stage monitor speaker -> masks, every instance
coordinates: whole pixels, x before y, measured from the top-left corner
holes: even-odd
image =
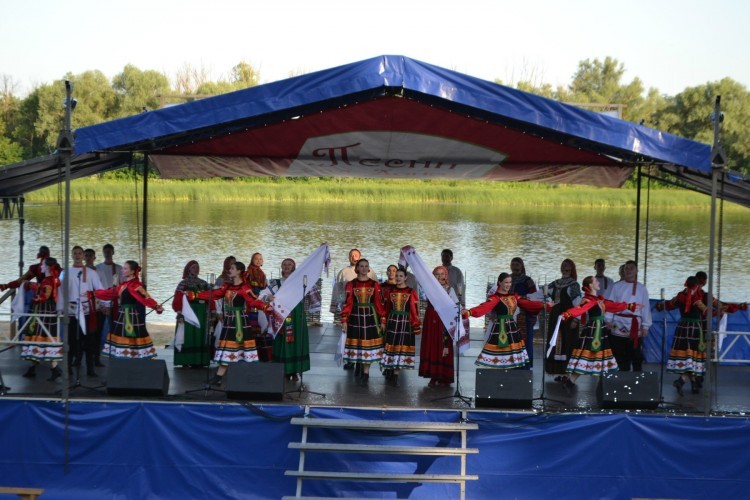
[[[122,396],[167,396],[170,381],[165,360],[112,358],[108,362],[106,385],[107,394]]]
[[[475,401],[475,407],[522,408],[531,408],[533,395],[533,381],[532,370],[512,369],[508,370],[487,368],[479,368],[476,370]]]
[[[601,377],[597,389],[597,400],[602,409],[656,409],[659,404],[659,379],[656,372],[615,372]]]
[[[226,379],[226,388],[227,396],[232,399],[263,400],[272,400],[279,401],[283,400],[284,382],[284,367],[283,363],[265,362],[238,362],[229,364]]]

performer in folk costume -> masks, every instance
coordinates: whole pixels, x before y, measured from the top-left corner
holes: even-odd
[[[95,352],[100,349],[95,333],[99,327],[97,321],[95,291],[104,290],[96,271],[88,268],[84,263],[84,249],[76,244],[71,250],[73,261],[72,266],[62,271],[60,278],[63,287],[67,286],[68,304],[64,304],[64,289],[58,293],[58,310],[64,311],[69,317],[69,325],[66,332],[68,338],[63,340],[68,343],[70,350],[70,358],[68,369],[71,374],[74,366],[79,372],[85,354],[85,363],[87,376],[96,378],[95,365]]]
[[[419,377],[430,378],[429,387],[444,385],[450,385],[454,380],[454,344],[443,323],[432,304],[428,301],[424,317],[423,330],[420,349]],[[454,290],[449,286],[448,270],[443,266],[438,266],[432,271],[435,277],[454,303],[459,302]]]
[[[388,293],[393,290],[396,286],[396,272],[398,271],[398,267],[392,264],[387,267],[386,274],[386,280],[380,283],[381,293],[384,304],[387,299]]]
[[[219,287],[223,286],[224,283],[230,281],[229,276],[229,270],[232,264],[236,263],[236,258],[233,256],[229,256],[224,259],[222,272],[216,279],[214,286]]]
[[[258,353],[259,361],[266,362],[273,361],[273,341],[272,336],[266,334],[261,325],[259,313],[263,310],[251,306],[248,316],[252,333],[255,338],[256,346]],[[244,281],[250,288],[252,297],[256,299],[259,298],[261,291],[267,288],[268,284],[266,276],[262,268],[264,261],[262,254],[256,252],[252,255],[250,264],[244,276]]]
[[[463,310],[463,317],[481,317],[491,311],[495,312],[497,318],[489,337],[475,363],[478,366],[503,369],[510,369],[524,366],[529,362],[524,340],[518,329],[515,318],[516,311],[519,307],[524,311],[533,314],[538,314],[546,305],[542,302],[527,300],[510,291],[512,284],[512,276],[507,273],[502,273],[498,276],[497,285],[497,291],[485,302],[468,310]]]
[[[521,257],[516,257],[511,260],[510,266],[511,270],[512,284],[510,292],[516,294],[520,297],[526,299],[528,295],[538,292],[535,282],[526,273],[525,265]],[[534,359],[533,352],[533,340],[534,326],[536,323],[536,316],[528,313],[518,314],[517,321],[518,327],[522,337],[524,338],[529,361],[529,367],[533,366]]]
[[[365,259],[360,259],[356,264],[355,269],[358,275],[355,279],[346,283],[344,304],[341,311],[342,331],[346,336],[343,361],[349,363],[358,363],[359,371],[355,370],[355,375],[360,377],[361,385],[366,386],[369,381],[370,364],[381,360],[383,348],[383,339],[381,334],[379,317],[383,317],[385,312],[379,283],[368,276],[370,271],[369,262]]]
[[[12,281],[6,284],[0,284],[0,292],[10,289],[16,289],[25,283],[30,283],[34,281],[38,284],[44,280],[45,276],[43,269],[44,263],[46,258],[50,257],[50,249],[46,246],[41,246],[38,251],[37,258],[39,262],[31,265],[23,276],[17,280]]]
[[[21,358],[32,362],[31,366],[22,376],[29,378],[36,377],[36,367],[39,362],[47,361],[51,362],[51,374],[47,381],[53,381],[62,375],[62,371],[57,363],[63,359],[63,350],[61,345],[51,347],[50,343],[60,342],[57,329],[58,322],[56,317],[35,317],[27,325],[24,339],[34,344],[25,344],[22,348]],[[31,283],[30,288],[35,291],[32,301],[32,314],[56,315],[58,290],[61,284],[59,277],[61,269],[55,258],[48,257],[43,260],[42,271],[45,275],[40,283]]]
[[[40,284],[46,276],[43,270],[44,260],[50,256],[50,249],[46,246],[40,246],[39,250],[36,257],[40,262],[30,265],[26,273],[18,279],[5,284],[0,284],[0,292],[10,289],[16,289],[24,285],[23,289],[24,297],[24,312],[28,311],[32,308],[31,301],[35,293],[30,285],[34,283]],[[19,322],[19,326],[24,322],[23,317]]]
[[[139,274],[141,269],[136,261],[128,260],[122,265],[122,277],[120,283],[114,287],[94,292],[97,298],[102,300],[115,301],[115,306],[117,313],[113,328],[107,336],[102,352],[102,356],[114,358],[136,359],[149,359],[157,356],[152,340],[147,331],[145,323],[145,306],[153,309],[160,315],[164,309],[149,295],[139,278]]]
[[[608,312],[635,311],[644,306],[637,303],[613,302],[597,294],[600,290],[600,283],[596,277],[588,276],[583,280],[583,290],[585,294],[578,306],[567,310],[561,314],[564,322],[572,318],[586,315],[585,325],[582,330],[579,339],[574,343],[566,371],[570,376],[563,381],[563,387],[569,395],[574,387],[576,381],[580,375],[598,375],[619,370],[611,349],[609,333],[604,326],[604,314]]]
[[[385,313],[381,318],[381,323],[385,328],[385,341],[381,365],[386,371],[386,378],[392,386],[399,387],[399,373],[401,369],[415,369],[415,355],[416,335],[421,334],[421,324],[419,318],[419,299],[417,291],[407,286],[407,275],[405,269],[398,269],[395,278],[397,285],[382,295],[386,298],[385,304]]]
[[[211,302],[203,300],[192,301],[189,305],[201,325],[197,326],[185,321],[182,313],[183,309],[185,293],[189,291],[196,293],[209,290],[210,286],[207,282],[199,277],[201,267],[197,261],[191,259],[184,268],[182,278],[175,291],[172,307],[177,314],[176,334],[181,327],[183,331],[182,338],[176,338],[174,357],[174,366],[185,366],[204,367],[209,364],[209,347],[206,332],[206,324]]]
[[[554,304],[548,318],[548,340],[552,337],[559,315],[563,312],[577,305],[581,298],[581,289],[577,279],[576,267],[572,259],[564,259],[561,264],[561,277],[547,285],[547,295],[553,300]],[[569,358],[572,347],[578,338],[579,323],[577,319],[573,318],[561,323],[558,336],[554,348],[545,361],[545,368],[548,374],[564,374],[567,368]],[[555,377],[555,381],[564,381],[566,376]]]
[[[212,385],[220,385],[229,363],[236,362],[255,362],[259,361],[254,335],[250,323],[250,311],[254,309],[269,312],[273,311],[271,306],[255,297],[250,286],[243,281],[246,266],[241,262],[237,261],[230,267],[229,274],[230,281],[225,283],[221,288],[197,293],[191,292],[186,292],[189,301],[201,300],[224,299],[224,318],[222,330],[219,339],[219,344],[213,359],[220,365],[215,376],[208,382]],[[271,295],[267,300],[273,300]]]
[[[700,281],[694,276],[690,276],[685,283],[685,289],[672,299],[663,303],[657,303],[656,307],[658,311],[679,309],[681,317],[675,331],[672,345],[667,362],[667,372],[678,374],[679,378],[672,383],[680,396],[684,395],[683,386],[689,380],[691,384],[691,393],[697,394],[702,386],[701,379],[705,374],[706,368],[706,336],[708,332],[704,331],[707,308],[706,303],[707,298],[701,287]],[[722,314],[731,314],[739,310],[747,310],[747,303],[720,303],[714,299],[714,315],[719,309]]]
[[[296,305],[292,311],[285,319],[282,327],[275,337],[273,345],[274,361],[283,363],[285,376],[294,381],[300,380],[297,375],[310,370],[309,338],[304,299]],[[296,262],[289,257],[281,262],[281,279],[269,279],[268,291],[273,295],[278,291],[283,283],[296,269]],[[306,292],[312,293],[311,289]]]

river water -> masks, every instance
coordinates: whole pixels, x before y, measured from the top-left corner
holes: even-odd
[[[148,290],[160,303],[172,295],[187,261],[198,259],[203,273],[220,273],[224,258],[231,254],[247,264],[255,251],[264,254],[266,275],[277,276],[281,260],[290,256],[299,263],[324,241],[331,247],[332,268],[323,288],[324,309],[322,321],[329,321],[330,284],[339,268],[346,265],[348,250],[356,246],[381,276],[389,264],[397,262],[401,246],[413,245],[429,267],[439,265],[441,249],[450,247],[454,253],[454,264],[465,272],[467,305],[474,306],[483,300],[487,282],[508,269],[510,260],[517,255],[524,259],[528,274],[539,284],[558,278],[560,262],[566,257],[575,260],[580,281],[593,271],[593,261],[599,257],[606,258],[609,276],[617,279],[617,268],[635,253],[635,210],[621,209],[515,208],[482,206],[390,204],[368,205],[329,204],[152,202],[149,206],[148,257]],[[640,281],[645,281],[652,297],[658,298],[662,287],[670,297],[679,290],[686,277],[708,267],[709,211],[675,209],[650,212],[646,262],[646,220],[641,223]],[[103,258],[101,247],[108,242],[116,247],[115,261],[140,260],[141,232],[141,206],[133,202],[80,202],[71,204],[71,245],[95,248],[99,263]],[[750,218],[744,210],[729,212],[724,216],[720,286],[720,297],[729,302],[750,300],[750,282],[747,269],[748,241]],[[49,245],[55,257],[62,256],[62,207],[51,205],[26,205],[24,261],[27,268],[41,244]],[[18,221],[0,221],[0,283],[18,277]],[[151,322],[171,322],[175,318],[170,308],[160,317],[149,316]],[[8,312],[6,301],[0,312]]]

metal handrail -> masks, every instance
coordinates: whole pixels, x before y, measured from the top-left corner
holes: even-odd
[[[19,326],[17,333],[10,335],[0,334],[0,344],[23,345],[29,345],[38,344],[39,340],[35,342],[20,340],[22,334],[31,321],[37,318],[57,318],[57,331],[60,332],[63,315],[61,312],[53,314],[46,314],[29,312],[27,313],[0,313],[0,324],[7,323],[2,318],[7,318],[8,330],[11,330],[10,326],[14,325],[18,321],[13,317],[19,317],[24,321]],[[53,337],[43,322],[41,322],[43,334],[47,338],[52,339]],[[56,346],[61,346],[65,343],[62,341],[45,342],[45,345]]]

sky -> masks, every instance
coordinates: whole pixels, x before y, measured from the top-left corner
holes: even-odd
[[[76,74],[99,69],[110,79],[130,63],[142,70],[162,70],[172,82],[179,69],[187,65],[207,71],[211,80],[226,78],[231,68],[243,60],[260,70],[262,84],[302,73],[330,68],[384,54],[405,56],[490,81],[497,79],[511,85],[522,79],[537,84],[568,85],[581,60],[614,57],[626,67],[623,84],[640,77],[646,89],[654,87],[663,94],[674,95],[689,87],[729,77],[750,88],[750,63],[747,55],[750,39],[750,2],[743,0],[611,0],[526,0],[511,2],[499,0],[380,0],[374,3],[354,0],[123,0],[119,2],[96,0],[4,0],[0,6],[0,76],[11,76],[14,94],[23,97],[36,86],[60,79],[68,72]]]

